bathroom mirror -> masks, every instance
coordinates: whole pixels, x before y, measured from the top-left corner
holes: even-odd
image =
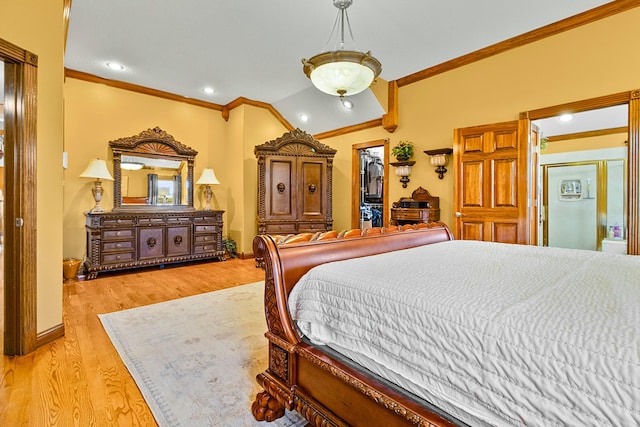
[[[180,143],[164,131],[157,127],[131,137],[123,138],[109,142],[113,155],[114,191],[114,211],[129,210],[193,210],[193,169],[196,151]]]

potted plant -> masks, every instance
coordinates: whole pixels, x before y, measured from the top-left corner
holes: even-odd
[[[548,137],[542,137],[539,142],[540,144],[540,150],[543,151],[548,147],[548,143],[549,141]]]
[[[223,239],[223,244],[225,251],[227,255],[233,258],[237,258],[237,246],[235,240],[234,241],[231,237],[227,237]]]
[[[397,145],[392,148],[392,153],[398,161],[406,161],[410,159],[413,155],[414,151],[413,150],[413,143],[410,141],[400,141]]]

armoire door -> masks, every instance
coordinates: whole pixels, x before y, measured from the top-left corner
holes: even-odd
[[[269,220],[295,220],[297,217],[297,193],[298,193],[296,177],[297,161],[297,157],[273,157],[267,159],[265,176],[268,181],[265,186],[266,188],[265,200],[266,216]]]
[[[529,151],[528,136],[521,137],[524,131],[520,130],[518,121],[509,122],[459,129],[455,129],[454,142],[455,191],[455,220],[454,235],[458,239],[528,244],[530,239],[528,202],[529,196]]]
[[[297,166],[298,170],[297,177],[297,198],[299,211],[301,220],[322,220],[326,214],[326,186],[324,185],[326,178],[326,163],[323,159],[308,157],[299,157],[297,160]]]

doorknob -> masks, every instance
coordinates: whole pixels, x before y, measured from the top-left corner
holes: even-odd
[[[455,217],[458,218],[462,217],[463,215],[463,213],[459,212],[455,212]]]

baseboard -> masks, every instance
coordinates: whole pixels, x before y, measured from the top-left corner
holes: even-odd
[[[241,260],[242,258],[242,260],[254,258],[254,257],[253,253],[247,253],[249,254],[242,253],[238,255]]]
[[[38,333],[36,339],[36,348],[43,346],[55,340],[64,336],[64,324],[59,324],[45,331]]]

